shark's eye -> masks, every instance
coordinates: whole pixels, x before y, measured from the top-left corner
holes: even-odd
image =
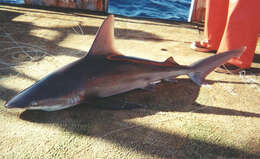
[[[36,101],[32,101],[31,104],[33,106],[37,106],[37,102]]]

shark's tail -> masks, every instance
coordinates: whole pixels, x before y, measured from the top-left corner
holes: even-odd
[[[237,49],[221,53],[215,55],[201,60],[190,65],[191,70],[192,70],[188,75],[191,79],[194,82],[199,85],[203,84],[205,77],[212,71],[217,67],[223,64],[230,59],[234,57],[239,57],[246,49],[246,47],[242,47],[242,48]]]

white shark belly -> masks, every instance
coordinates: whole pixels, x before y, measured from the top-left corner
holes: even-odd
[[[30,107],[29,107],[25,109],[32,110],[36,110],[51,111],[55,111],[64,109],[75,106],[76,105],[55,105],[51,106],[44,106]]]

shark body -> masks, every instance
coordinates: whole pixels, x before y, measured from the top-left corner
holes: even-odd
[[[28,88],[19,93],[4,105],[8,108],[14,108],[37,109],[48,111],[52,111],[59,110],[74,106],[78,104],[126,92],[135,89],[148,87],[163,80],[173,79],[180,75],[188,75],[196,84],[201,85],[207,75],[217,67],[224,63],[231,58],[240,56],[245,49],[245,47],[238,49],[215,55],[199,61],[189,66],[178,65],[171,56],[163,62],[159,62],[125,56],[118,52],[114,47],[114,29],[113,24],[114,20],[114,16],[110,15],[105,20],[98,31],[95,39],[88,54],[80,59],[59,69],[40,80]]]

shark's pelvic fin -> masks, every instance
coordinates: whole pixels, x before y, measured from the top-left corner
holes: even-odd
[[[114,45],[114,17],[113,15],[109,15],[104,21],[97,33],[94,41],[89,51],[88,55],[99,55],[116,54],[120,54],[119,52],[115,50]]]

